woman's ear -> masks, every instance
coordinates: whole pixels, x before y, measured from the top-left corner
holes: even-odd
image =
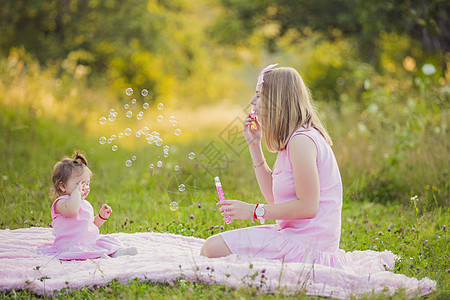
[[[63,182],[59,182],[59,188],[62,192],[66,192],[65,191],[66,188],[64,183]]]

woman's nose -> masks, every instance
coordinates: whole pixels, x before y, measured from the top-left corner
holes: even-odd
[[[255,106],[256,104],[256,96],[255,96],[251,99],[250,103]]]

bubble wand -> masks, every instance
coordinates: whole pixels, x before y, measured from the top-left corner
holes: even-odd
[[[215,184],[220,201],[224,201],[225,199],[224,194],[220,180],[218,176],[217,176],[215,177],[214,178]],[[230,221],[228,215],[226,218],[226,224],[230,224],[231,223],[231,219]]]

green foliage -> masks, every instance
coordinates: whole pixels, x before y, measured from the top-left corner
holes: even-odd
[[[425,49],[445,53],[448,49],[449,33],[447,29],[450,22],[448,2],[443,0],[425,1],[401,1],[397,0],[381,1],[364,1],[360,0],[344,1],[340,0],[326,1],[303,1],[293,0],[271,1],[257,1],[258,4],[248,5],[249,1],[241,0],[230,1],[226,0],[222,1],[224,8],[222,16],[232,24],[229,28],[215,32],[216,39],[221,42],[235,43],[244,41],[250,33],[260,30],[261,23],[277,23],[279,27],[278,35],[283,37],[289,30],[293,29],[306,36],[312,31],[319,32],[333,40],[340,35],[355,36],[362,53],[369,57],[373,54],[375,42],[382,32],[405,34],[420,40]],[[221,24],[221,19],[216,23],[218,28]]]
[[[199,154],[211,143],[224,146],[230,160],[221,177],[227,197],[256,203],[263,201],[250,166],[248,151],[236,154],[222,142],[220,135],[248,102],[258,73],[264,63],[275,62],[296,68],[310,87],[320,114],[332,137],[344,184],[344,202],[341,247],[346,250],[366,249],[391,250],[400,256],[395,272],[420,278],[427,276],[438,281],[437,299],[448,297],[448,236],[442,225],[448,225],[450,190],[448,174],[449,169],[448,116],[449,109],[448,54],[426,54],[427,42],[442,48],[446,33],[448,4],[440,0],[423,2],[337,1],[221,1],[222,6],[210,1],[41,1],[3,1],[0,13],[0,140],[3,156],[0,162],[0,227],[47,226],[50,221],[51,168],[57,160],[79,148],[86,153],[94,174],[90,199],[94,208],[107,201],[115,211],[109,223],[109,232],[132,232],[145,231],[168,232],[204,238],[221,231],[251,225],[243,220],[227,226],[214,212],[217,197],[211,177],[197,160],[189,160],[186,154],[192,151]],[[126,87],[133,87],[139,105],[148,100],[153,108],[159,102],[176,109],[181,123],[185,120],[182,137],[167,141],[174,145],[165,169],[149,169],[148,163],[135,163],[132,168],[125,168],[123,162],[133,154],[153,162],[160,155],[154,148],[127,140],[114,154],[109,147],[98,143],[99,136],[115,133],[128,123],[117,120],[114,126],[100,128],[98,118],[112,107],[122,107],[128,99],[123,95]],[[127,286],[114,281],[103,287],[89,287],[58,298],[170,297],[179,298],[235,298],[259,296],[259,291],[251,287],[235,290],[222,286],[206,286],[181,279],[172,285],[131,280]],[[36,296],[26,291],[0,293],[0,298]],[[179,210],[172,213],[168,204],[178,198]],[[151,93],[144,101],[137,92],[146,87]],[[183,194],[176,189],[181,181],[189,187]],[[223,109],[233,104],[239,108],[228,114]],[[268,163],[272,165],[276,157],[266,152]],[[176,174],[172,171],[176,163],[183,169]],[[280,298],[285,296],[276,294],[264,297]]]

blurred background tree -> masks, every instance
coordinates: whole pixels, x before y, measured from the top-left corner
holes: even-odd
[[[216,97],[235,99],[238,94],[219,87],[212,88],[205,84],[205,78],[239,86],[239,81],[233,79],[233,69],[244,66],[260,68],[266,54],[271,55],[283,53],[292,45],[307,44],[310,49],[316,47],[329,48],[328,58],[313,58],[307,77],[312,90],[317,90],[319,98],[338,101],[344,75],[354,74],[361,65],[368,64],[377,72],[385,72],[382,57],[385,53],[382,43],[387,34],[409,37],[409,48],[401,55],[413,57],[418,64],[423,64],[428,57],[434,57],[440,74],[444,75],[447,69],[450,35],[449,2],[444,0],[420,1],[408,1],[392,0],[385,1],[339,0],[323,1],[285,0],[276,1],[218,0],[191,1],[181,0],[133,0],[129,1],[105,0],[30,0],[14,1],[2,0],[0,15],[0,52],[3,57],[8,56],[11,48],[22,47],[45,68],[51,68],[58,77],[66,71],[86,73],[89,79],[86,83],[97,85],[102,82],[114,89],[121,89],[130,84],[151,89],[155,97],[161,97],[177,101],[192,96],[188,103],[212,103]],[[319,68],[323,71],[315,75],[311,73]]]

